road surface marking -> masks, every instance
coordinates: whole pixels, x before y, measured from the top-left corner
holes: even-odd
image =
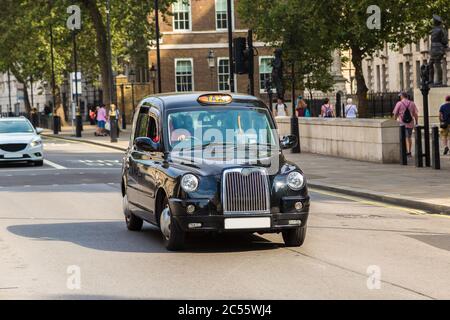
[[[343,194],[335,192],[319,190],[315,188],[310,188],[311,191],[317,193],[334,197],[342,198],[356,202],[370,205],[375,206],[404,211],[410,214],[417,215],[431,215],[424,211],[420,210],[413,209],[400,206],[393,205],[384,203],[377,201],[368,200],[361,197],[357,197]]]
[[[44,163],[58,170],[63,170],[67,169],[66,167],[59,165],[53,162],[48,160],[44,160]]]

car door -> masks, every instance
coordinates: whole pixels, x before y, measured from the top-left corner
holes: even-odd
[[[154,215],[156,203],[155,204],[156,192],[156,178],[158,165],[162,160],[162,155],[161,150],[155,150],[152,152],[142,152],[138,166],[138,182],[140,187],[139,200],[139,205],[149,213],[149,220],[156,223]],[[161,138],[160,125],[160,111],[154,107],[151,107],[148,114],[147,138],[151,139],[155,142],[160,142]]]
[[[142,136],[145,136],[147,132],[148,122],[148,116],[149,108],[146,106],[141,106],[135,120],[135,127],[133,133],[133,140],[129,149],[127,157],[127,177],[128,175],[127,184],[127,189],[128,199],[130,203],[133,207],[137,207],[135,211],[137,215],[141,215],[139,211],[140,195],[139,174],[140,176],[139,167],[143,156],[142,152],[138,150],[135,144],[135,139]]]

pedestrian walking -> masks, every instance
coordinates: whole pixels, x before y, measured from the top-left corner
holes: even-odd
[[[354,103],[353,105],[353,100],[352,98],[348,98],[347,100],[347,104],[345,107],[345,117],[348,118],[357,118],[358,116],[358,109],[356,105]]]
[[[282,99],[278,99],[275,108],[275,117],[283,117],[287,116],[287,106]]]
[[[305,114],[307,109],[307,105],[302,96],[300,95],[297,100],[297,105],[296,109],[298,117],[303,117],[307,116]]]
[[[89,116],[90,122],[91,125],[95,125],[96,123],[96,111],[94,107],[92,107],[89,112]]]
[[[446,102],[440,108],[439,115],[440,113],[440,125],[442,142],[444,146],[444,155],[448,155],[450,151],[449,147],[450,125],[450,96],[447,96],[445,100]]]
[[[333,118],[335,117],[335,113],[334,106],[331,104],[329,99],[327,98],[326,97],[324,105],[321,108],[321,117],[326,118]]]
[[[410,101],[406,92],[401,92],[399,96],[401,100],[397,103],[394,109],[393,114],[394,117],[400,124],[405,126],[406,130],[407,152],[407,156],[412,157],[411,149],[412,151],[412,139],[413,129],[418,123],[418,109],[414,102]]]
[[[101,105],[97,111],[97,129],[95,133],[96,136],[105,136],[105,130],[107,118],[107,115],[104,103],[103,105]]]

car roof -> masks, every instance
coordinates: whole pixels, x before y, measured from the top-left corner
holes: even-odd
[[[11,117],[1,118],[0,116],[0,122],[5,121],[23,121],[25,122],[29,120],[23,117]]]
[[[261,100],[256,97],[249,95],[236,93],[216,92],[192,92],[188,93],[184,92],[185,93],[168,93],[155,95],[144,98],[143,103],[145,104],[146,102],[151,103],[156,99],[160,100],[163,108],[167,110],[172,109],[184,108],[189,107],[205,107],[205,105],[198,102],[198,97],[205,95],[222,95],[226,94],[231,96],[233,100],[227,105],[235,105],[253,107],[257,106],[260,107],[267,107]]]

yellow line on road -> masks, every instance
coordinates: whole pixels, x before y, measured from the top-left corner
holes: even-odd
[[[368,200],[363,198],[343,194],[334,192],[328,191],[319,190],[315,188],[308,188],[313,192],[325,195],[342,198],[360,203],[381,207],[392,209],[400,210],[408,213],[414,215],[432,216],[439,217],[450,218],[450,216],[438,214],[428,213],[424,211],[405,207],[394,205],[388,204],[381,202],[372,200]]]

